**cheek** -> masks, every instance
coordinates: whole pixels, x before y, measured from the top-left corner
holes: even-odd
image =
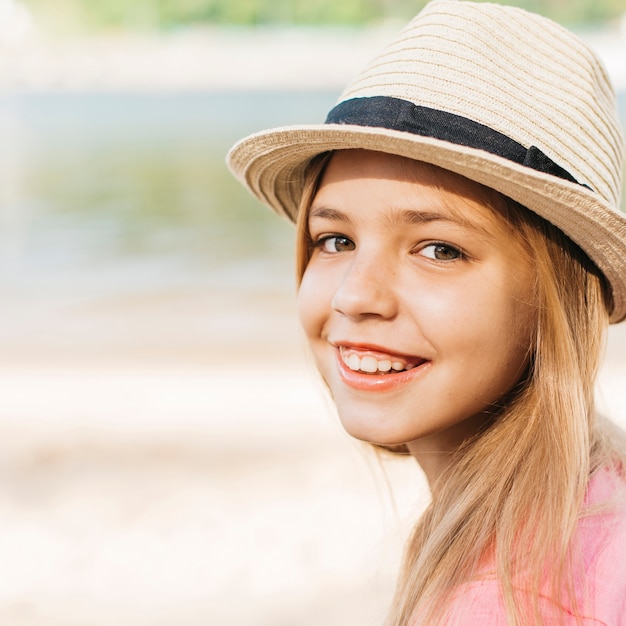
[[[506,312],[503,316],[507,320],[503,328],[513,359],[517,361],[527,361],[535,340],[538,321],[538,300],[535,288],[535,276],[533,270],[528,264],[524,267],[520,262],[518,272],[513,271],[509,274],[514,277],[511,281],[508,291],[508,300],[503,303],[503,308]]]
[[[510,355],[509,360],[513,363],[525,365],[528,361],[533,348],[536,334],[537,318],[537,307],[517,301],[511,313],[510,322],[508,332],[508,340],[510,348]]]
[[[472,375],[481,379],[505,379],[509,382],[514,382],[527,360],[536,322],[536,309],[526,281],[511,280],[512,272],[501,275],[497,273],[479,275],[479,279],[456,285],[450,294],[442,289],[431,301],[423,297],[421,304],[422,312],[427,309],[433,330],[432,340],[439,352],[455,353],[459,363],[463,363]]]
[[[492,306],[484,308],[480,322],[477,337],[482,338],[482,345],[475,346],[485,372],[489,372],[495,387],[500,387],[500,391],[508,391],[519,379],[527,365],[533,341],[536,322],[536,309],[521,289],[515,293],[503,287],[501,297],[492,299]]]
[[[321,276],[317,273],[311,265],[306,269],[298,290],[297,299],[298,314],[301,325],[308,339],[312,340],[320,335],[330,308],[330,297],[328,281],[321,280]]]

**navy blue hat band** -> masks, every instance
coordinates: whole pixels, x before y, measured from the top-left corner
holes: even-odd
[[[340,103],[331,110],[326,119],[326,124],[341,124],[384,128],[437,139],[468,147],[482,150],[535,170],[555,176],[568,181],[588,187],[577,181],[570,173],[552,160],[534,145],[528,148],[505,135],[484,125],[464,117],[444,111],[416,105],[409,101],[387,96],[374,96],[347,100]]]

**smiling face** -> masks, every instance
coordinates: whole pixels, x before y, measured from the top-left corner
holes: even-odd
[[[299,315],[318,367],[333,396],[341,420],[348,433],[361,440],[384,445],[406,444],[429,474],[438,471],[441,459],[486,422],[494,408],[524,374],[535,327],[534,276],[531,262],[506,221],[485,205],[495,194],[460,176],[404,158],[359,150],[337,151],[329,162],[308,212],[307,228],[313,246],[298,294]]]

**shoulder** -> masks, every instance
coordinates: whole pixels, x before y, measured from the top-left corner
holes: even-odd
[[[603,469],[592,477],[575,535],[573,548],[578,555],[573,562],[579,564],[575,585],[581,609],[580,614],[584,626],[626,626],[626,483],[620,476]],[[462,585],[454,593],[447,612],[446,626],[506,626],[508,622],[501,585],[495,575],[487,575]],[[565,620],[565,624],[579,624],[574,611],[556,605],[550,599],[550,594],[540,597],[540,610],[546,623],[554,623],[553,619]]]
[[[620,626],[626,626],[626,484],[622,477],[608,470],[601,470],[591,479],[586,500],[586,507],[579,522],[576,539],[579,556],[583,559],[584,569],[584,578],[581,582],[590,605],[588,610],[596,619],[596,623]]]
[[[487,626],[507,626],[507,616],[501,586],[495,578],[486,578],[482,580],[477,580],[464,584],[454,595],[446,613],[446,626],[475,626],[479,624]]]

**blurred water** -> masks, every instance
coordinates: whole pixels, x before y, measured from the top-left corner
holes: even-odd
[[[241,92],[237,93],[134,94],[122,93],[24,94],[0,97],[0,266],[1,288],[36,288],[42,285],[88,289],[131,289],[149,284],[179,284],[191,281],[248,286],[275,280],[277,272],[291,275],[291,228],[265,211],[235,183],[224,167],[224,154],[236,139],[256,130],[284,124],[321,121],[338,94],[327,92]],[[626,96],[619,98],[623,115],[626,109]]]
[[[98,281],[122,289],[157,280],[159,284],[193,280],[254,282],[263,281],[269,265],[290,255],[290,229],[258,207],[229,175],[223,163],[228,146],[245,134],[269,126],[298,121],[320,121],[336,96],[328,93],[222,93],[171,95],[99,94],[25,94],[0,98],[0,128],[2,136],[0,186],[0,269],[3,287],[70,282],[75,286]]]

